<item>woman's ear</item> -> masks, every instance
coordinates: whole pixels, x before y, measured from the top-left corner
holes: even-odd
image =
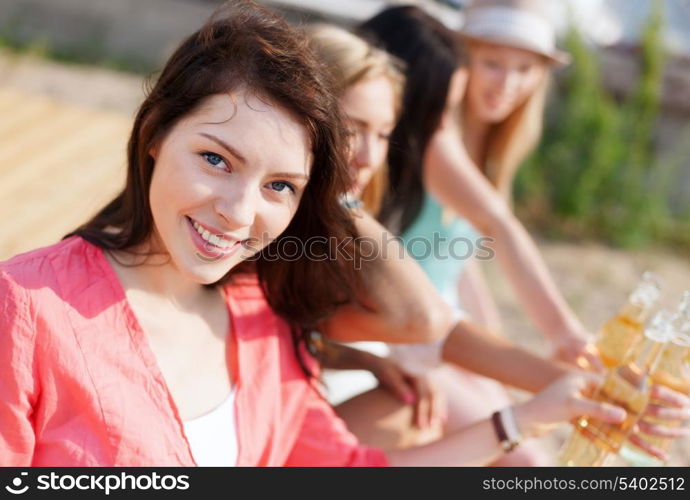
[[[160,146],[160,141],[156,141],[149,149],[148,153],[155,161],[157,158]]]

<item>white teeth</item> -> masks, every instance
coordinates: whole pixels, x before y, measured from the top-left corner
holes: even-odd
[[[235,243],[224,239],[211,233],[195,221],[193,221],[193,226],[204,240],[218,247],[225,249],[232,247]]]

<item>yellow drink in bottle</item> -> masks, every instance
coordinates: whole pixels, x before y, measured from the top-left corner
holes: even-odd
[[[626,356],[636,344],[640,342],[643,338],[644,325],[659,297],[661,288],[659,279],[652,272],[645,272],[641,280],[630,296],[627,302],[616,315],[605,323],[600,330],[595,343],[603,362],[607,368],[613,368],[623,363]]]

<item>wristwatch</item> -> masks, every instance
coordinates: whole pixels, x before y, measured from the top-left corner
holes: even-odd
[[[493,413],[491,418],[497,438],[503,449],[507,453],[511,451],[519,445],[522,440],[522,436],[516,422],[511,406],[509,406]]]

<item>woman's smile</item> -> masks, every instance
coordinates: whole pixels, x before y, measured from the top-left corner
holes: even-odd
[[[244,240],[230,238],[215,230],[209,230],[208,226],[203,225],[188,216],[185,216],[186,224],[190,230],[190,236],[194,245],[201,254],[196,254],[204,260],[207,259],[217,260],[234,255]]]

